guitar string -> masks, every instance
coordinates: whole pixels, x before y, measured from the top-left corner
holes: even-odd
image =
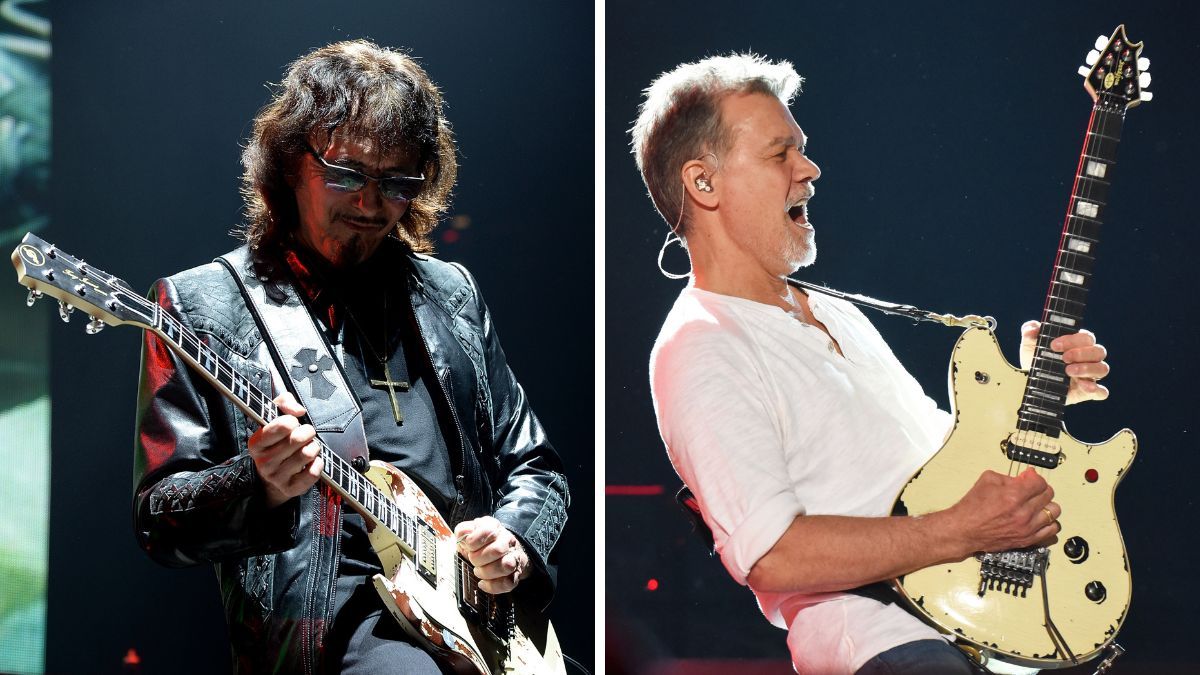
[[[1118,127],[1123,117],[1118,102],[1111,101],[1112,96],[1106,92],[1101,92],[1093,109],[1093,118],[1089,122],[1083,152],[1087,156],[1094,156],[1108,134],[1110,122],[1115,122]],[[1059,256],[1055,266],[1056,273],[1065,267],[1076,268],[1083,255],[1070,249],[1068,238],[1076,233],[1071,231],[1069,218],[1075,214],[1069,209],[1067,226],[1061,238]],[[1052,278],[1046,313],[1067,314],[1069,300],[1054,293],[1058,279]],[[1075,205],[1080,198],[1092,203],[1094,195],[1092,179],[1088,178],[1077,195],[1072,194],[1071,205]],[[1018,420],[1018,437],[1023,446],[1029,447],[1030,424],[1023,420]],[[1040,335],[1035,348],[1035,356],[1047,346],[1050,341]],[[1020,466],[1026,462],[1010,462],[1010,477],[1021,470]],[[1062,401],[1065,406],[1070,383],[1064,371],[1065,384]],[[1082,156],[1077,169],[1084,170],[1086,166],[1086,159]],[[1040,467],[1034,466],[1035,472],[1041,474]],[[1042,391],[1031,382],[1031,388]],[[1078,174],[1076,182],[1085,176]],[[1092,138],[1093,133],[1102,138]]]
[[[418,544],[417,518],[405,513],[381,490],[318,437],[321,458],[326,462],[322,472],[332,482],[341,486],[329,470],[333,466],[351,484],[353,491],[362,494],[362,498],[347,495],[383,523],[415,551]],[[143,310],[159,319],[159,323],[169,322],[179,335],[179,340],[165,336],[168,341],[178,345],[186,352],[190,346],[197,354],[198,363],[202,348],[216,366],[216,373],[209,372],[219,380],[222,375],[228,375],[230,382],[245,386],[249,403],[257,399],[261,412],[251,409],[251,416],[264,425],[279,416],[278,406],[258,387],[232,369],[228,363],[204,344],[176,318],[162,311],[160,306],[136,295],[129,295]],[[483,593],[476,597],[485,618],[494,615],[496,597],[479,588],[480,579],[474,572],[474,564],[456,550],[453,562],[469,583],[469,588],[464,589],[456,583],[454,593],[460,597],[463,590],[477,590]],[[412,542],[408,541],[399,530],[406,527],[413,534]],[[367,502],[372,502],[382,508],[381,514]]]

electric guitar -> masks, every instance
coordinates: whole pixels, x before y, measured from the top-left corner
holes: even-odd
[[[473,675],[508,673],[565,674],[563,657],[555,632],[546,619],[512,602],[509,595],[494,596],[481,590],[471,564],[458,553],[452,530],[422,490],[403,472],[384,462],[372,461],[364,474],[322,443],[320,457],[325,461],[321,478],[337,491],[367,522],[368,536],[386,574],[375,574],[373,582],[385,605],[406,632],[431,653],[447,662],[456,672]],[[66,322],[76,307],[89,314],[88,333],[95,334],[107,324],[130,324],[152,332],[257,423],[264,425],[280,414],[270,395],[257,388],[179,321],[131,289],[126,282],[70,256],[32,234],[27,234],[11,256],[21,284],[29,288],[27,305],[46,294],[59,300],[59,316]]]
[[[918,515],[947,508],[968,491],[985,468],[1012,476],[1032,466],[1051,486],[1062,509],[1060,534],[1053,545],[977,555],[956,563],[939,565],[905,575],[894,583],[916,612],[947,634],[954,634],[979,660],[995,659],[1043,669],[1071,666],[1097,657],[1112,643],[1126,616],[1131,598],[1131,572],[1114,508],[1115,490],[1137,452],[1135,435],[1126,428],[1099,445],[1082,443],[1067,434],[1061,422],[1069,381],[1061,355],[1049,349],[1052,339],[1080,330],[1125,111],[1150,98],[1148,60],[1140,57],[1142,43],[1132,44],[1121,25],[1109,37],[1101,36],[1080,72],[1094,101],[1042,317],[1032,365],[1026,372],[1007,364],[991,329],[967,329],[954,348],[949,377],[956,423],[943,447],[908,483],[896,500],[896,512]]]

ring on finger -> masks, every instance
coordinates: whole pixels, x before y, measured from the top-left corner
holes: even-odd
[[[1047,521],[1046,526],[1052,525],[1056,520],[1052,513],[1049,509],[1044,507],[1042,510],[1047,516]]]

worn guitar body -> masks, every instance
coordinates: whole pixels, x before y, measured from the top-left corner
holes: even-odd
[[[554,675],[566,673],[563,657],[556,635],[547,619],[523,611],[519,606],[512,610],[511,624],[505,625],[510,634],[493,636],[486,627],[488,620],[466,621],[457,598],[473,591],[463,587],[461,561],[452,531],[430,500],[408,476],[388,463],[372,462],[366,477],[386,495],[390,495],[402,511],[416,515],[431,527],[437,553],[425,559],[436,571],[436,581],[420,571],[420,563],[407,554],[403,541],[390,530],[367,518],[370,541],[385,571],[391,571],[391,576],[375,575],[374,584],[384,603],[406,632],[461,673],[482,675],[520,673]],[[491,612],[507,611],[508,603],[494,604],[487,598]]]
[[[986,468],[1007,476],[1029,466],[1010,461],[1005,448],[1010,441],[1060,456],[1057,467],[1037,469],[1054,490],[1054,500],[1062,506],[1060,535],[1045,552],[1044,589],[1041,575],[1033,573],[1031,586],[993,582],[981,592],[983,562],[976,555],[961,562],[927,568],[897,579],[897,586],[915,609],[943,631],[955,634],[995,659],[1042,668],[1073,666],[1073,660],[1056,646],[1046,620],[1046,611],[1072,654],[1081,662],[1095,657],[1116,636],[1131,602],[1131,576],[1113,502],[1115,490],[1136,453],[1136,438],[1125,428],[1103,444],[1083,444],[1063,432],[1057,438],[1018,429],[1018,412],[1027,383],[1027,374],[1008,365],[990,329],[969,329],[955,345],[949,376],[956,424],[943,447],[909,482],[897,500],[897,507],[913,516],[948,508],[967,492]]]

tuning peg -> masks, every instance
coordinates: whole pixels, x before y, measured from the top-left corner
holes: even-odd
[[[1099,60],[1100,52],[1096,50],[1092,50],[1086,55],[1085,61],[1088,66],[1092,66]]]
[[[1137,62],[1139,70],[1143,71],[1147,71],[1150,67],[1150,60],[1146,57],[1140,57]]]
[[[1094,45],[1096,50],[1103,50],[1107,46],[1109,41],[1109,36],[1101,35],[1097,37]]]
[[[1145,88],[1149,87],[1151,80],[1151,74],[1148,72],[1142,72],[1139,76],[1139,83],[1140,87]]]
[[[85,329],[86,334],[91,335],[99,333],[106,325],[103,321],[89,315],[90,320]]]
[[[62,321],[69,323],[71,314],[75,309],[74,307],[60,300],[59,305],[59,315]]]
[[[1086,78],[1092,70],[1087,66],[1080,66],[1077,71],[1079,75]]]
[[[26,301],[27,307],[32,307],[36,301],[43,297],[43,293],[39,291],[31,289],[28,294]]]
[[[1153,99],[1153,92],[1147,91],[1142,91],[1139,95],[1140,101],[1147,102]]]

